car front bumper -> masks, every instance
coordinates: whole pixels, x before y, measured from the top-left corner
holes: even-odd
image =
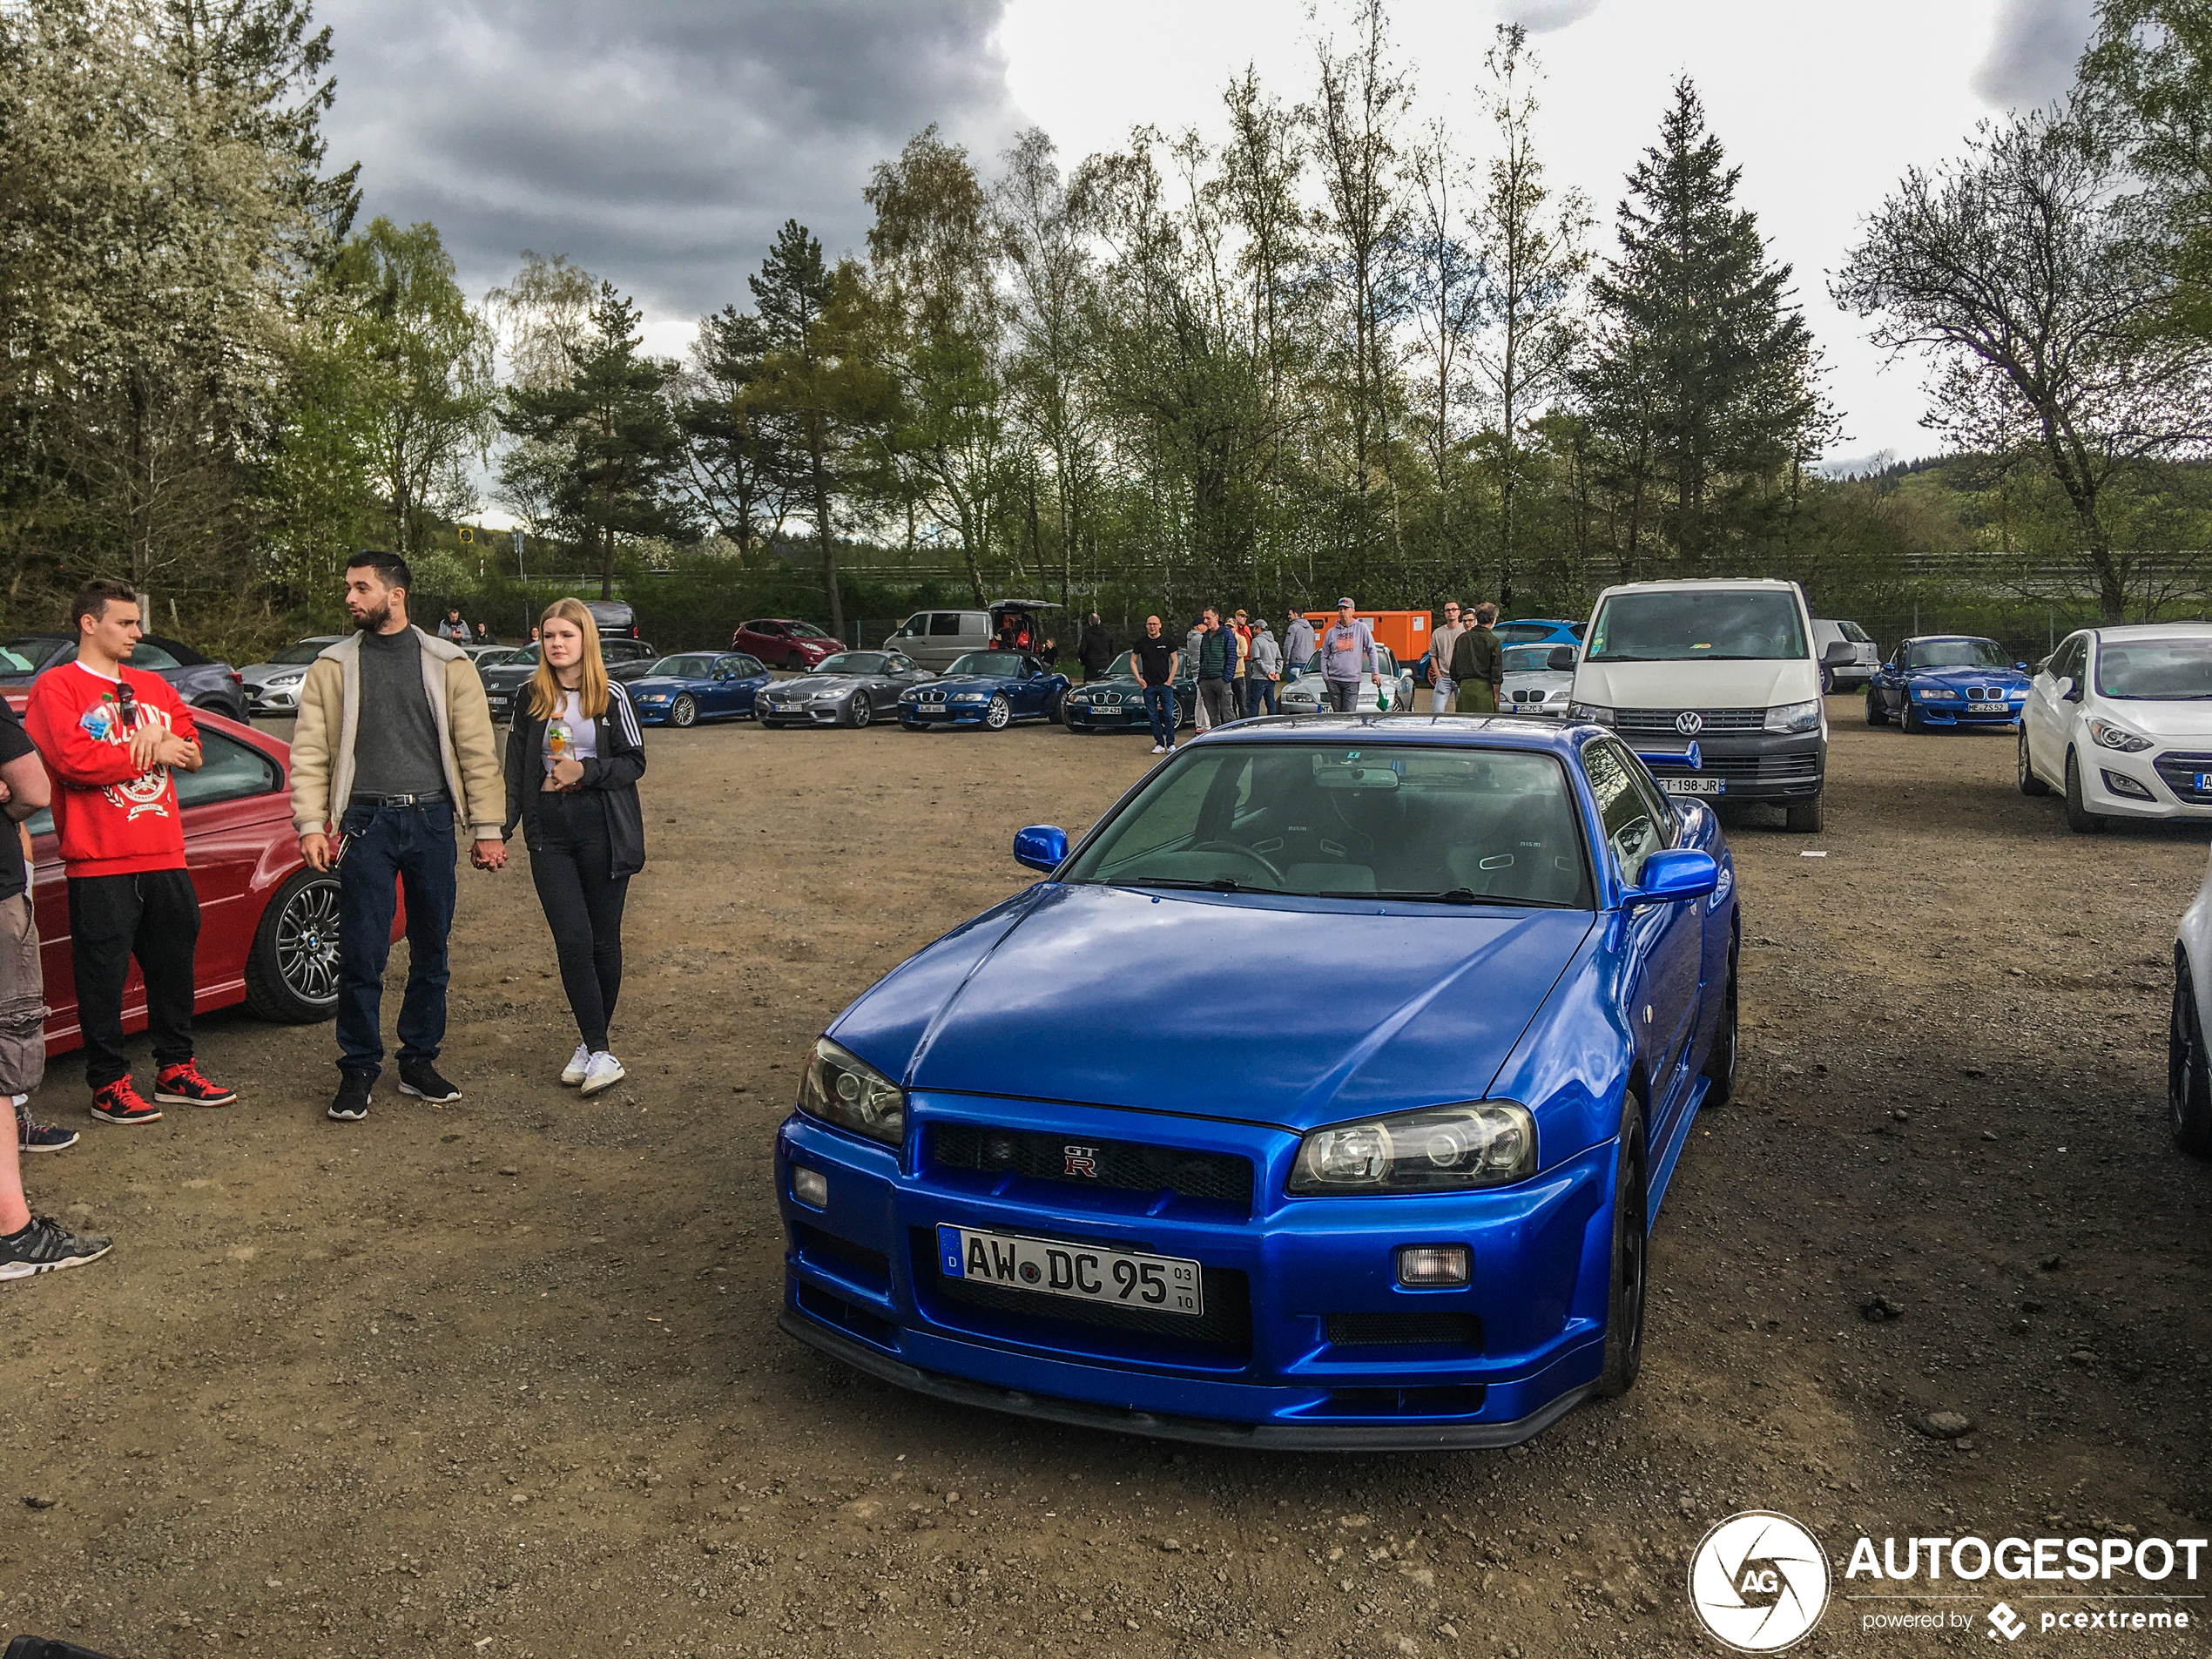
[[[1966,703],[1950,703],[1914,698],[1912,705],[1929,727],[1949,729],[2011,729],[2021,718],[2022,702],[2011,700],[2003,712],[1969,713]]]
[[[786,705],[779,705],[756,704],[755,715],[765,723],[774,725],[836,725],[845,719],[847,711],[846,704],[841,701],[833,704]]]
[[[2198,790],[2194,785],[2201,778],[2212,781],[2212,739],[2188,747],[2159,747],[2137,754],[2121,753],[2084,741],[2075,751],[2080,767],[2084,806],[2101,815],[2157,820],[2212,819],[2212,790]]]
[[[971,706],[938,705],[901,705],[899,711],[900,721],[904,725],[918,729],[944,726],[980,726],[984,724],[988,705]]]
[[[1142,695],[1133,699],[1126,698],[1117,705],[1077,704],[1071,699],[1063,708],[1063,720],[1069,727],[1080,730],[1124,731],[1150,731],[1150,720]],[[1177,713],[1179,718],[1184,711],[1184,697],[1180,691],[1176,695]]]
[[[1622,738],[1635,749],[1679,750],[1693,737],[1701,752],[1701,769],[1696,772],[1659,772],[1658,781],[1670,792],[1712,796],[1716,792],[1695,788],[1676,790],[1675,780],[1718,779],[1717,799],[1785,802],[1814,799],[1821,793],[1824,783],[1825,738],[1822,734],[1710,733],[1658,737],[1623,732]]]
[[[1507,1444],[1535,1433],[1591,1390],[1602,1371],[1615,1144],[1597,1145],[1509,1190],[1389,1198],[1287,1199],[1279,1195],[1299,1137],[1285,1130],[1103,1109],[914,1096],[907,1153],[868,1143],[794,1113],[779,1131],[775,1175],[786,1231],[785,1330],[876,1375],[939,1397],[1145,1434],[1246,1444],[1384,1448]],[[946,1277],[936,1260],[940,1224],[1194,1260],[1204,1268],[1204,1317],[1152,1313]],[[1235,1202],[937,1165],[934,1136],[947,1126],[969,1134],[1165,1147],[1178,1155],[1249,1158],[1256,1197]],[[1474,1264],[1467,1288],[1407,1290],[1395,1284],[1395,1251],[1405,1244],[1466,1243]],[[824,1176],[828,1196],[819,1210],[792,1197],[793,1163]]]
[[[293,686],[264,688],[248,687],[246,692],[249,712],[253,715],[276,718],[296,716],[299,709],[300,686]]]

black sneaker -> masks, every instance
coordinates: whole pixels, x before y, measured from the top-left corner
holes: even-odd
[[[80,1137],[78,1132],[59,1125],[44,1123],[32,1117],[27,1109],[26,1097],[19,1097],[14,1105],[18,1130],[19,1150],[25,1153],[40,1152],[57,1152],[75,1145]]]
[[[450,1103],[462,1098],[462,1091],[437,1072],[432,1063],[426,1060],[401,1062],[399,1092],[435,1103]]]
[[[0,1282],[85,1264],[109,1252],[113,1241],[106,1236],[71,1234],[50,1218],[34,1217],[28,1226],[15,1235],[0,1236]]]
[[[341,1086],[327,1113],[330,1120],[341,1122],[358,1122],[368,1116],[374,1079],[369,1074],[349,1070],[341,1072]]]

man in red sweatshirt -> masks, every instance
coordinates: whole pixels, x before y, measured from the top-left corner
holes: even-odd
[[[191,1024],[199,905],[186,864],[180,813],[171,771],[198,771],[203,760],[194,718],[160,676],[125,666],[143,631],[136,594],[127,583],[102,578],[80,588],[71,610],[80,647],[75,661],[51,669],[32,684],[24,725],[57,785],[52,807],[68,883],[71,952],[93,1117],[108,1123],[134,1125],[158,1121],[162,1114],[137,1094],[124,1049],[123,995],[130,961],[136,957],[144,981],[156,1067],[155,1101],[219,1107],[237,1100],[236,1092],[206,1080],[194,1062]]]

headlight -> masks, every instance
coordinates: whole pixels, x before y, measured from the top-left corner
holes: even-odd
[[[1823,706],[1818,700],[1770,707],[1766,714],[1764,728],[1770,732],[1802,733],[1817,730],[1822,722]]]
[[[1503,1185],[1527,1178],[1536,1169],[1536,1136],[1532,1116],[1525,1107],[1512,1102],[1472,1102],[1318,1130],[1306,1136],[1300,1147],[1287,1188],[1294,1195],[1448,1190]]]
[[[973,704],[987,702],[988,698],[988,694],[978,691],[964,691],[953,694],[951,701],[961,704]]]
[[[798,1101],[800,1111],[887,1145],[898,1146],[903,1139],[904,1095],[893,1082],[827,1037],[818,1040],[801,1083]]]
[[[1955,690],[1939,687],[1923,688],[1915,686],[1911,689],[1911,695],[1924,700],[1957,700],[1961,694]]]
[[[2113,722],[2101,717],[2091,718],[2087,724],[2092,740],[2100,746],[2128,753],[2141,752],[2153,746],[2152,740],[2140,736]]]
[[[303,672],[291,672],[269,677],[264,683],[266,685],[293,685],[300,683],[304,678]]]
[[[1593,705],[1577,705],[1570,711],[1576,720],[1609,725],[1615,724],[1615,711],[1609,706]]]

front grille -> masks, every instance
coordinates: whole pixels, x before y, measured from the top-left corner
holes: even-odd
[[[2212,792],[2200,792],[2194,787],[2195,774],[2212,772],[2212,753],[2169,753],[2159,755],[2154,763],[2155,770],[2161,779],[2179,799],[2188,804],[2212,804]]]
[[[935,705],[945,704],[948,696],[943,691],[924,691],[918,693],[916,700],[920,703]]]
[[[1717,754],[1702,751],[1700,775],[1738,779],[1768,781],[1814,779],[1819,775],[1820,756],[1817,750],[1806,750],[1769,754]]]
[[[1028,1178],[1084,1188],[1104,1188],[1154,1193],[1164,1190],[1184,1197],[1228,1203],[1250,1210],[1254,1175],[1251,1161],[1244,1157],[1116,1141],[1096,1141],[1072,1135],[1012,1130],[965,1123],[933,1124],[929,1134],[930,1160],[936,1167],[991,1173],[1016,1173]]]
[[[910,1253],[917,1293],[933,1318],[1006,1339],[1048,1345],[1070,1339],[1064,1327],[1118,1332],[1154,1340],[1134,1351],[1138,1357],[1172,1358],[1176,1349],[1210,1351],[1208,1358],[1248,1354],[1252,1333],[1247,1275],[1238,1271],[1202,1267],[1203,1315],[1194,1317],[1028,1291],[947,1277],[938,1265],[934,1233],[918,1227],[910,1231]]]
[[[1616,728],[1624,737],[1662,736],[1675,738],[1725,732],[1758,732],[1764,729],[1767,711],[1764,709],[1621,709],[1616,711]],[[1696,732],[1684,734],[1676,723],[1684,713],[1696,713],[1701,721]]]
[[[1094,693],[1089,700],[1091,707],[1097,708],[1118,708],[1123,699],[1119,693]]]
[[[1387,1312],[1330,1315],[1326,1320],[1326,1336],[1331,1345],[1345,1347],[1444,1345],[1479,1349],[1481,1343],[1480,1323],[1474,1315],[1456,1312]]]

